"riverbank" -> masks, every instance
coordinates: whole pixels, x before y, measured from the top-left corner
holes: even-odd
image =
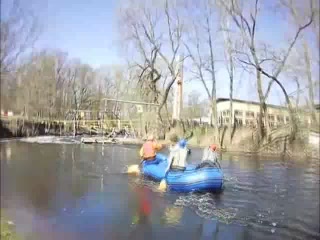
[[[15,228],[15,224],[11,221],[7,220],[5,217],[1,216],[1,240],[19,240],[22,238],[19,238],[16,232]],[[3,212],[3,210],[0,211]]]
[[[194,133],[193,137],[189,140],[188,144],[193,148],[203,148],[213,143],[217,144],[220,151],[235,154],[244,154],[270,156],[274,156],[286,158],[309,158],[320,159],[319,144],[315,144],[313,139],[313,143],[309,140],[311,132],[307,130],[302,130],[298,133],[297,138],[294,142],[289,144],[288,139],[288,128],[280,128],[272,131],[267,142],[263,144],[257,145],[256,137],[255,136],[257,132],[256,129],[244,128],[246,127],[234,129],[230,133],[228,129],[222,129],[219,134],[221,138],[214,137],[213,129],[208,127],[198,127],[191,129]],[[3,124],[3,121],[0,121],[0,137],[1,141],[7,141],[4,139],[15,139],[28,138],[31,142],[30,137],[45,137],[55,136],[59,138],[71,138],[72,134],[65,134],[61,135],[59,128],[53,128],[52,131],[44,131],[42,125],[31,125],[25,124],[24,131],[15,129],[14,126],[10,126]],[[118,137],[114,138],[108,138],[96,135],[83,135],[83,137],[77,135],[77,141],[71,141],[70,143],[104,144],[117,144],[142,145],[144,141],[143,139]],[[165,145],[169,144],[169,138],[172,133],[176,133],[180,136],[183,136],[183,132],[181,128],[174,128],[165,133],[165,139],[160,139],[159,142]],[[49,139],[45,141],[49,143],[54,141]]]
[[[0,118],[0,139],[3,138],[31,137],[40,136],[46,136],[50,135],[59,136],[72,136],[76,135],[77,136],[86,134],[94,136],[99,133],[93,129],[87,128],[80,126],[75,127],[73,123],[61,121],[52,121],[30,120],[18,118]],[[105,136],[109,132],[105,131]]]
[[[247,146],[241,148],[237,145],[230,147],[231,146],[221,148],[218,144],[219,148],[219,152],[234,155],[260,156],[264,157],[288,159],[294,158],[297,159],[320,159],[319,154],[319,147],[309,147],[309,149],[305,146],[299,146],[295,145],[295,148],[299,149],[303,149],[303,151],[293,151],[292,148],[294,147],[287,147],[286,153],[282,151],[280,147],[278,151],[271,147],[263,149],[259,151],[249,151]],[[83,143],[83,138],[78,137],[74,138],[75,137],[41,136],[38,137],[20,138],[14,140],[16,140],[31,143],[41,143],[70,144],[80,144],[97,145],[103,144],[107,145],[111,144],[116,145],[133,145],[139,147],[145,142],[141,139],[124,138],[104,139],[101,137],[92,137],[84,138],[90,140],[89,142]],[[197,142],[195,138],[190,139],[188,146],[193,149],[199,149],[203,148],[207,146],[211,143],[204,137],[203,141]],[[158,142],[166,146],[170,145],[170,141],[168,139],[164,140],[158,140]],[[0,141],[10,141],[10,139],[4,140],[3,139]]]

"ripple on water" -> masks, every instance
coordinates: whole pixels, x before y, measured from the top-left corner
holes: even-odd
[[[220,221],[230,225],[225,228],[232,233],[232,225],[240,225],[250,235],[251,239],[320,239],[318,230],[319,206],[319,162],[307,162],[305,167],[298,165],[293,161],[283,162],[279,160],[262,162],[253,166],[245,159],[224,167],[225,177],[225,190],[218,195],[208,193],[204,194],[190,193],[191,194],[158,193],[148,195],[151,201],[159,200],[155,198],[161,196],[159,205],[154,205],[162,214],[166,211],[169,221],[176,224],[176,219],[172,218],[172,212],[178,212],[185,207],[189,209],[195,214],[182,214],[182,218],[193,217],[197,220],[197,215],[201,218]],[[49,184],[48,189],[52,195],[59,195],[59,201],[55,200],[65,215],[83,216],[90,211],[97,211],[95,207],[99,204],[96,191],[101,191],[98,178],[84,178],[85,174],[97,175],[102,174],[102,183],[107,184],[103,191],[108,191],[107,197],[100,200],[107,205],[123,199],[116,194],[110,194],[121,190],[127,191],[127,187],[145,187],[156,193],[159,183],[138,177],[132,177],[122,173],[126,172],[127,166],[137,161],[136,150],[131,155],[130,150],[116,146],[102,148],[90,146],[78,147],[67,145],[63,145],[64,152],[57,157],[56,153],[57,147],[52,144],[41,146],[37,144],[31,144],[27,151],[33,154],[32,158],[28,157],[23,147],[27,144],[13,144],[12,158],[23,159],[30,162],[35,172],[40,172],[48,166],[53,172],[55,168],[50,164],[56,161],[61,163],[61,169],[69,170],[56,173],[57,178],[49,175],[48,181],[42,181]],[[30,191],[37,191],[38,175],[29,173],[27,168],[14,169],[19,165],[5,165],[7,182],[17,175],[22,176],[14,181],[21,186],[21,194],[31,200],[34,194]],[[81,185],[84,197],[76,201],[63,192],[70,190],[65,188],[66,184],[77,186]],[[65,177],[65,173],[70,175],[69,168],[71,156],[78,173],[72,169],[72,178]],[[192,228],[184,218],[180,223],[184,227],[183,231],[188,231]],[[6,189],[17,198],[17,194],[9,184]],[[47,158],[43,159],[43,154],[38,154],[39,150],[45,148]],[[53,179],[63,178],[53,185],[58,187],[50,187]],[[162,211],[162,205],[169,206],[170,210]],[[129,195],[129,201],[134,200],[135,193]],[[119,218],[112,218],[108,215],[110,221],[117,222]],[[40,139],[49,142],[53,139]],[[131,218],[130,212],[125,218]],[[13,207],[18,209],[21,204]],[[125,206],[119,203],[119,208]],[[27,183],[28,179],[35,180]],[[100,149],[104,151],[102,157]],[[87,192],[93,195],[87,196]],[[120,227],[119,232],[124,229]],[[12,201],[8,201],[13,206]]]
[[[195,193],[191,193],[191,194],[185,196],[181,196],[175,201],[175,205],[177,206],[181,206],[186,207],[191,209],[199,216],[206,219],[217,219],[222,222],[227,223],[231,223],[235,218],[237,213],[237,209],[235,208],[221,208],[217,206],[211,194],[209,193],[201,195]]]

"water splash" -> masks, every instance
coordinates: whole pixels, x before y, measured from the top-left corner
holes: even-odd
[[[74,137],[65,137],[47,136],[39,136],[35,137],[29,137],[20,139],[19,141],[31,143],[36,143],[43,144],[47,143],[60,144],[79,144],[82,142],[77,139],[72,138]]]
[[[175,205],[178,206],[187,207],[193,210],[199,216],[206,219],[216,219],[227,224],[231,223],[236,218],[238,210],[237,208],[222,208],[218,207],[215,201],[210,193],[207,193],[203,195],[200,195],[193,193],[186,196],[181,196],[176,200]]]

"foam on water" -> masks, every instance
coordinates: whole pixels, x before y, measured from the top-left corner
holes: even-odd
[[[23,138],[19,140],[23,142],[34,143],[45,144],[49,143],[60,144],[79,144],[81,143],[79,140],[72,137],[66,137],[48,136],[36,136],[38,137],[33,137]]]
[[[206,219],[217,219],[225,223],[231,223],[235,218],[237,214],[238,209],[234,208],[222,208],[218,207],[216,203],[212,197],[212,194],[208,193],[201,195],[193,193],[192,193],[185,196],[181,196],[176,200],[175,205],[178,206],[187,207],[191,209],[199,216]]]

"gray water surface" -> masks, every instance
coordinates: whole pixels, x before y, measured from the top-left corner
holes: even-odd
[[[65,144],[45,144],[11,141],[1,143],[1,208],[14,223],[19,234],[25,239],[35,240],[50,239],[90,239],[94,240],[143,239],[187,240],[192,239],[240,239],[320,239],[319,226],[319,160],[308,159],[301,161],[262,158],[255,156],[239,156],[223,155],[221,163],[225,174],[225,188],[223,193],[187,194],[163,193],[157,192],[158,184],[148,180],[123,174],[127,165],[138,163],[138,148],[133,146]],[[193,149],[190,162],[196,162],[201,156],[201,151]]]

